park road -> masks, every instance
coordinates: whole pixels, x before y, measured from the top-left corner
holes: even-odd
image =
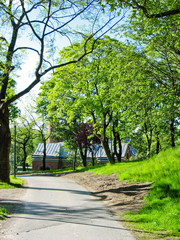
[[[81,240],[135,240],[131,233],[121,226],[120,222],[116,221],[108,210],[102,204],[98,199],[92,196],[86,189],[74,182],[61,177],[49,176],[21,176],[27,181],[27,190],[20,202],[22,206],[17,208],[16,213],[12,215],[10,219],[5,222],[3,232],[0,236],[0,240]]]

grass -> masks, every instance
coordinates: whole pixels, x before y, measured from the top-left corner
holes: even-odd
[[[141,161],[128,162],[118,163],[113,165],[107,164],[107,165],[95,168],[94,170],[90,169],[87,171],[92,171],[96,174],[102,174],[109,175],[115,172],[120,180],[125,180],[129,182],[152,182],[152,190],[150,190],[149,194],[144,200],[146,205],[137,213],[129,212],[124,215],[125,219],[131,221],[131,226],[137,229],[141,229],[149,231],[165,233],[168,236],[180,236],[180,146],[172,150],[173,149],[169,149],[147,160]]]
[[[1,182],[0,180],[0,189],[8,189],[13,188],[22,187],[24,183],[24,179],[23,181],[22,179],[11,176],[10,177],[10,183]]]
[[[8,211],[4,208],[0,208],[0,219],[4,219],[8,213]]]
[[[59,174],[57,173],[62,173],[66,172],[64,173],[71,172],[74,170],[71,168],[64,168],[64,169],[50,170],[43,170],[35,171],[31,171],[28,173],[48,173],[57,174],[55,173]],[[29,172],[28,171],[26,172],[27,173]]]

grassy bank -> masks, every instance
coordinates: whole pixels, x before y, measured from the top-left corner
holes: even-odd
[[[131,226],[137,229],[141,229],[149,231],[160,231],[160,232],[170,236],[174,235],[176,236],[180,236],[180,147],[173,149],[169,149],[147,160],[141,161],[118,163],[114,165],[107,164],[106,166],[96,168],[92,171],[96,174],[102,174],[109,175],[115,172],[120,180],[126,180],[129,182],[152,182],[152,189],[149,193],[149,196],[144,199],[146,205],[137,213],[130,212],[125,214],[125,218],[131,222]]]

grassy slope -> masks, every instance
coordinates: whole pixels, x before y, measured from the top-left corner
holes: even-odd
[[[124,216],[130,220],[133,227],[150,231],[159,231],[163,232],[168,235],[173,235],[180,236],[180,146],[173,150],[169,149],[155,156],[148,160],[142,161],[118,163],[112,166],[109,164],[103,167],[98,167],[92,171],[96,174],[103,174],[108,175],[114,173],[116,173],[120,180],[126,180],[129,182],[153,182],[152,186],[152,190],[150,191],[149,196],[145,198],[146,204],[138,213],[128,213]]]
[[[21,187],[24,183],[25,182],[21,179],[17,178],[15,178],[11,176],[10,179],[10,184],[5,183],[0,181],[0,189],[5,189],[14,188]],[[8,213],[6,209],[2,208],[0,208],[0,219],[4,219],[4,218]]]

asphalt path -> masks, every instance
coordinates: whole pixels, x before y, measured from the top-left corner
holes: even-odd
[[[21,204],[16,213],[11,216],[11,218],[4,223],[3,233],[0,237],[0,240],[81,240],[135,240],[131,233],[121,226],[120,222],[115,220],[115,219],[105,206],[96,198],[91,195],[86,189],[72,181],[65,179],[67,178],[48,176],[23,176],[27,182],[27,190],[21,200]]]

